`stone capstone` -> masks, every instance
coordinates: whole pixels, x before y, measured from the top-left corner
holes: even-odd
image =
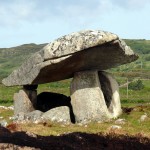
[[[76,32],[62,37],[46,45],[43,49],[36,53],[31,56],[27,61],[22,64],[22,66],[10,74],[7,78],[3,79],[2,83],[7,86],[22,85],[34,85],[56,81],[73,77],[74,73],[89,70],[103,70],[118,66],[127,63],[131,62],[137,59],[138,57],[126,44],[123,40],[119,39],[117,35],[109,32],[98,30],[86,30],[84,31]]]
[[[81,72],[75,73],[73,80],[71,84],[71,102],[76,122],[81,123],[83,122],[100,121],[108,120],[112,118],[116,117],[120,115],[122,111],[121,108],[117,82],[115,80],[111,75],[105,72],[91,71],[84,71],[86,72]]]

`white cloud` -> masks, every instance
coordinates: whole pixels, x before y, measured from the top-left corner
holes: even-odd
[[[29,1],[26,4],[26,2],[21,0],[21,1],[14,0],[14,1],[5,2],[4,4],[4,2],[0,2],[0,25],[12,26],[17,24],[24,20],[30,20],[29,18],[31,17],[32,19],[32,14],[34,11],[34,3],[33,3]]]
[[[115,5],[121,8],[133,11],[134,9],[134,11],[137,10],[142,9],[148,4],[150,4],[150,1],[148,0],[108,0],[110,1],[114,4],[112,5]]]
[[[150,5],[150,0],[77,0],[59,0],[55,1],[43,0],[45,1],[37,0],[6,0],[4,1],[0,1],[0,26],[16,26],[20,24],[25,22],[32,23],[40,23],[43,21],[57,21],[64,20],[70,22],[77,25],[81,25],[90,23],[91,21],[104,16],[106,14],[111,13],[114,9],[118,8],[130,10],[136,10],[141,9],[149,3]]]
[[[65,34],[75,31],[86,29],[98,29],[107,30],[121,35],[122,33],[126,34],[125,30],[130,34],[138,34],[141,30],[141,38],[144,33],[143,30],[149,28],[150,20],[148,16],[150,8],[150,0],[4,0],[0,0],[0,37],[3,41],[1,43],[7,42],[9,46],[9,43],[18,43],[18,40],[25,41],[21,43],[28,43],[24,40],[39,42],[42,40],[45,41],[48,39],[48,41],[52,38],[58,37]],[[142,29],[140,24],[139,26],[139,22],[145,22]],[[147,33],[147,30],[144,32]]]

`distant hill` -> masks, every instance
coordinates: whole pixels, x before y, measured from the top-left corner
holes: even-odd
[[[136,52],[139,54],[150,54],[150,40],[141,39],[137,40],[131,40],[133,39],[128,40],[130,39],[125,39],[125,41],[127,44],[128,45]]]
[[[11,72],[22,64],[24,60],[31,56],[34,53],[38,51],[43,48],[46,44],[39,44],[39,45],[31,43],[32,44],[25,44],[20,46],[9,48],[0,48],[0,81],[5,77],[9,75]],[[141,39],[139,40],[125,39],[127,45],[131,46],[131,47],[135,52],[139,54],[140,58],[135,62],[116,68],[115,68],[110,71],[123,73],[125,72],[128,73],[132,70],[132,74],[134,72],[142,73],[146,74],[146,77],[150,76],[150,40]]]
[[[137,77],[146,79],[150,79],[150,40],[140,39],[136,40],[132,39],[125,39],[125,41],[134,51],[135,52],[139,55],[139,59],[137,61],[124,65],[121,66],[114,69],[112,69],[117,75],[122,76],[128,77],[131,78]]]
[[[31,43],[32,44],[25,44],[20,46],[9,48],[0,48],[0,82],[1,80],[1,79],[7,76],[15,69],[20,66],[23,62],[24,61],[34,53],[38,51],[43,48],[46,44],[39,44],[39,45]]]

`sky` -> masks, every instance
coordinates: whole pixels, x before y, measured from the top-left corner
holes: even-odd
[[[48,43],[62,36],[70,33],[88,29],[97,30],[102,30],[111,32],[117,34],[120,38],[125,39],[150,39],[150,0],[0,0],[0,48],[5,48],[17,46],[24,44],[33,43],[39,44],[44,43]]]

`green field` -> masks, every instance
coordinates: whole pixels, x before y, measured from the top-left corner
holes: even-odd
[[[128,96],[127,93],[127,87],[125,86],[120,88],[120,97],[122,105],[125,106],[125,105],[128,106],[132,105],[132,106],[137,104],[146,103],[150,102],[150,80],[142,80],[143,85],[144,83],[144,88],[140,90],[128,90]],[[47,83],[49,84],[43,84],[39,85],[38,90],[37,88],[38,94],[44,91],[59,93],[69,96],[70,96],[70,85],[71,79],[67,80],[65,80],[57,82]],[[7,105],[12,105],[13,103],[13,94],[19,91],[22,87],[17,86],[15,87],[5,87],[4,85],[0,84],[0,104]],[[119,77],[118,79],[118,82],[122,84],[124,84],[126,81],[123,77],[122,81]]]

